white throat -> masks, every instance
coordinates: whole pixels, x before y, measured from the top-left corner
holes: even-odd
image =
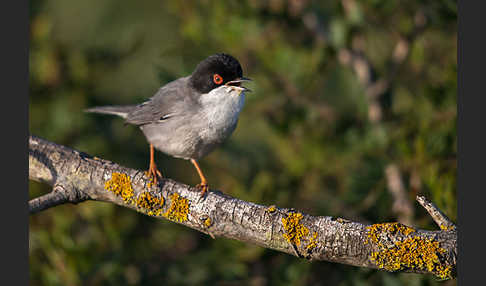
[[[244,91],[239,90],[228,86],[221,86],[221,87],[214,89],[208,93],[201,95],[200,102],[204,111],[204,116],[207,121],[208,132],[219,132],[224,133],[229,132],[231,133],[236,126],[239,114],[244,105],[245,97]]]

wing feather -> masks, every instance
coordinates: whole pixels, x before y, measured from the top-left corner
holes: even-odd
[[[136,106],[132,111],[128,113],[125,119],[127,123],[137,125],[142,125],[164,121],[168,120],[172,117],[182,115],[184,111],[189,109],[188,105],[196,104],[195,100],[193,100],[192,91],[188,86],[188,77],[183,77],[167,84],[158,90],[158,92],[152,97],[146,101]]]

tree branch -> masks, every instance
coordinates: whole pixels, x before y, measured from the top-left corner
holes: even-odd
[[[31,135],[29,141],[29,179],[46,183],[54,187],[53,192],[29,201],[30,214],[67,202],[77,203],[87,200],[105,201],[129,208],[141,213],[162,219],[167,219],[215,237],[221,236],[255,244],[310,260],[321,260],[383,270],[433,274],[442,279],[456,277],[457,236],[455,227],[434,231],[417,229],[398,223],[384,223],[368,225],[329,216],[311,216],[292,209],[265,206],[237,199],[218,191],[210,190],[205,197],[201,198],[197,189],[169,179],[162,179],[156,187],[145,177],[144,172],[124,167],[48,141]],[[427,209],[438,209],[422,202],[426,200],[420,196],[419,201]],[[430,214],[437,222],[437,215]]]
[[[417,196],[416,199],[426,210],[430,215],[436,224],[443,230],[455,230],[456,228],[455,224],[443,213],[440,210],[436,205],[429,201],[423,196]]]
[[[58,191],[57,191],[55,187],[52,192],[47,194],[40,197],[38,197],[29,201],[29,210],[30,214],[33,214],[58,205],[63,204],[67,202],[67,198],[62,193]]]

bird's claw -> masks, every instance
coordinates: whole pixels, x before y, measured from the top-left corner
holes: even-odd
[[[151,180],[149,187],[153,184],[153,185],[157,185],[158,181],[158,178],[163,178],[162,174],[161,173],[157,168],[155,165],[152,165],[145,173],[148,178],[149,176],[150,182]]]
[[[203,197],[207,191],[208,191],[209,187],[207,182],[201,182],[200,184],[196,185],[196,188],[200,190],[200,196]]]

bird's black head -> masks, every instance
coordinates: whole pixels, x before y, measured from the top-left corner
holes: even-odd
[[[242,69],[240,63],[231,55],[223,53],[219,53],[210,56],[201,62],[200,62],[191,76],[190,81],[194,88],[201,93],[207,93],[214,89],[231,81],[242,78]]]

